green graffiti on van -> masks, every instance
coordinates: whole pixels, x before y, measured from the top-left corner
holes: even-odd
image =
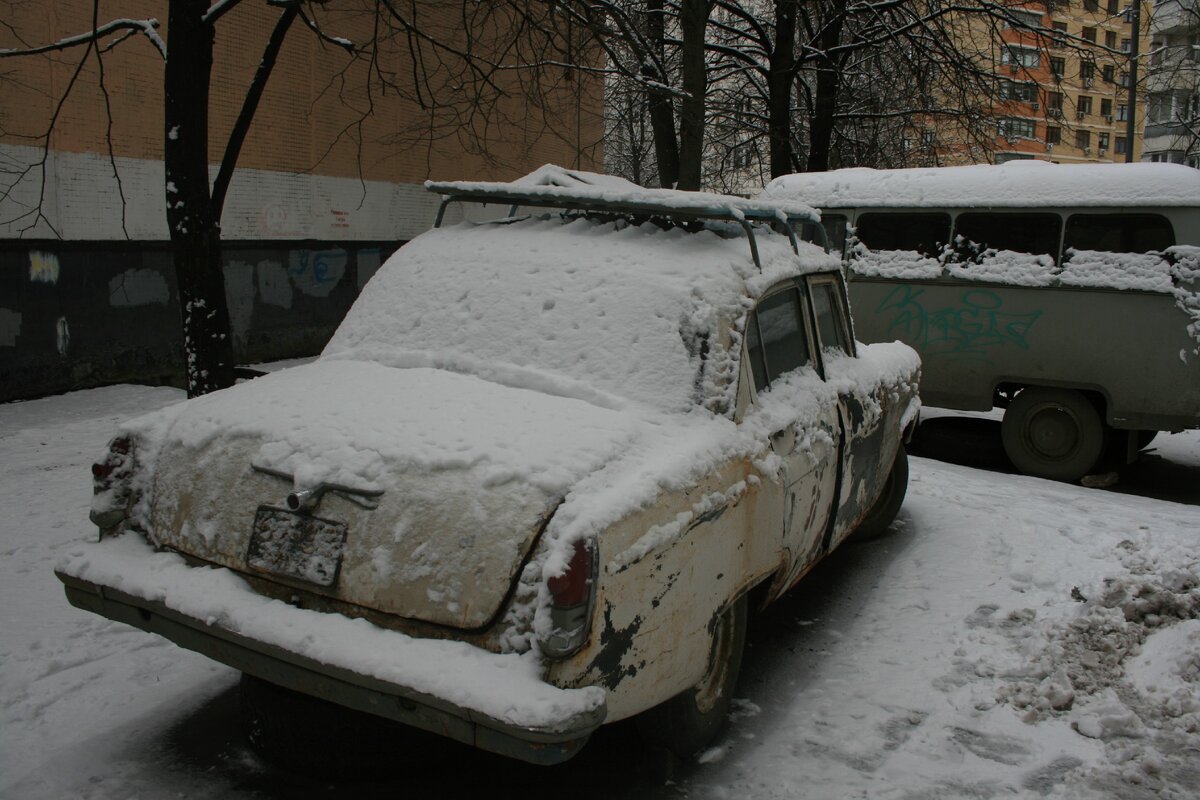
[[[884,298],[875,311],[882,316],[892,315],[888,327],[888,335],[910,344],[925,357],[986,358],[995,348],[1012,346],[1025,350],[1029,349],[1028,334],[1042,313],[1041,309],[1012,314],[1004,310],[1004,300],[995,292],[984,289],[968,289],[963,291],[957,304],[935,309],[927,308],[921,297],[925,289],[910,286],[897,286]]]

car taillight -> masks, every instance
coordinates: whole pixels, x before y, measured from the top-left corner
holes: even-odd
[[[120,436],[115,438],[110,442],[108,451],[103,461],[97,462],[92,465],[92,469],[94,488],[98,491],[109,488],[115,479],[119,479],[131,467],[133,444],[131,437],[127,436]]]
[[[128,516],[132,493],[132,480],[134,469],[134,443],[130,436],[118,436],[111,441],[104,459],[92,465],[93,485],[94,494],[89,518],[100,530],[101,537],[116,531]]]
[[[593,597],[596,569],[595,544],[590,541],[580,540],[575,543],[571,559],[563,573],[546,579],[550,597],[550,617],[553,631],[540,642],[543,653],[552,657],[561,657],[569,655],[579,649],[587,638]]]

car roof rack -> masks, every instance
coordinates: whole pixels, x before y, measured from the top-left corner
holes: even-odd
[[[680,221],[707,220],[731,221],[739,224],[747,235],[754,263],[762,269],[752,222],[779,223],[788,235],[793,251],[799,255],[799,247],[794,225],[798,222],[812,225],[816,243],[824,249],[826,243],[818,212],[803,204],[787,201],[751,199],[719,194],[662,189],[647,189],[620,178],[548,165],[515,182],[425,182],[426,189],[444,195],[433,227],[441,227],[447,206],[454,202],[493,203],[509,205],[508,217],[513,217],[520,206],[666,217]]]

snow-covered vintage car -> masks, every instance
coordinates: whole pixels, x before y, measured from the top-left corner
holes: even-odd
[[[319,359],[127,422],[94,472],[99,542],[77,546],[57,569],[72,604],[159,634],[262,680],[530,761],[550,764],[573,756],[600,724],[644,713],[642,729],[679,754],[693,753],[714,736],[726,716],[740,663],[748,606],[775,600],[854,531],[880,532],[897,514],[908,478],[902,440],[917,420],[919,360],[905,344],[855,344],[838,259],[793,233],[819,230],[816,213],[802,204],[640,188],[619,179],[546,167],[515,183],[429,184],[450,200],[533,209],[527,216],[439,227],[406,245],[372,279]]]

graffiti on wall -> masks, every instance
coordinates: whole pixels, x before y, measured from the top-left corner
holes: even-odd
[[[925,289],[904,285],[894,288],[876,308],[876,313],[887,319],[887,337],[900,339],[913,346],[925,357],[985,358],[996,348],[1009,346],[1029,350],[1028,334],[1041,315],[1041,309],[1017,313],[1005,309],[1004,299],[994,291],[974,288],[963,290],[956,303],[939,308],[928,308],[921,298]]]

